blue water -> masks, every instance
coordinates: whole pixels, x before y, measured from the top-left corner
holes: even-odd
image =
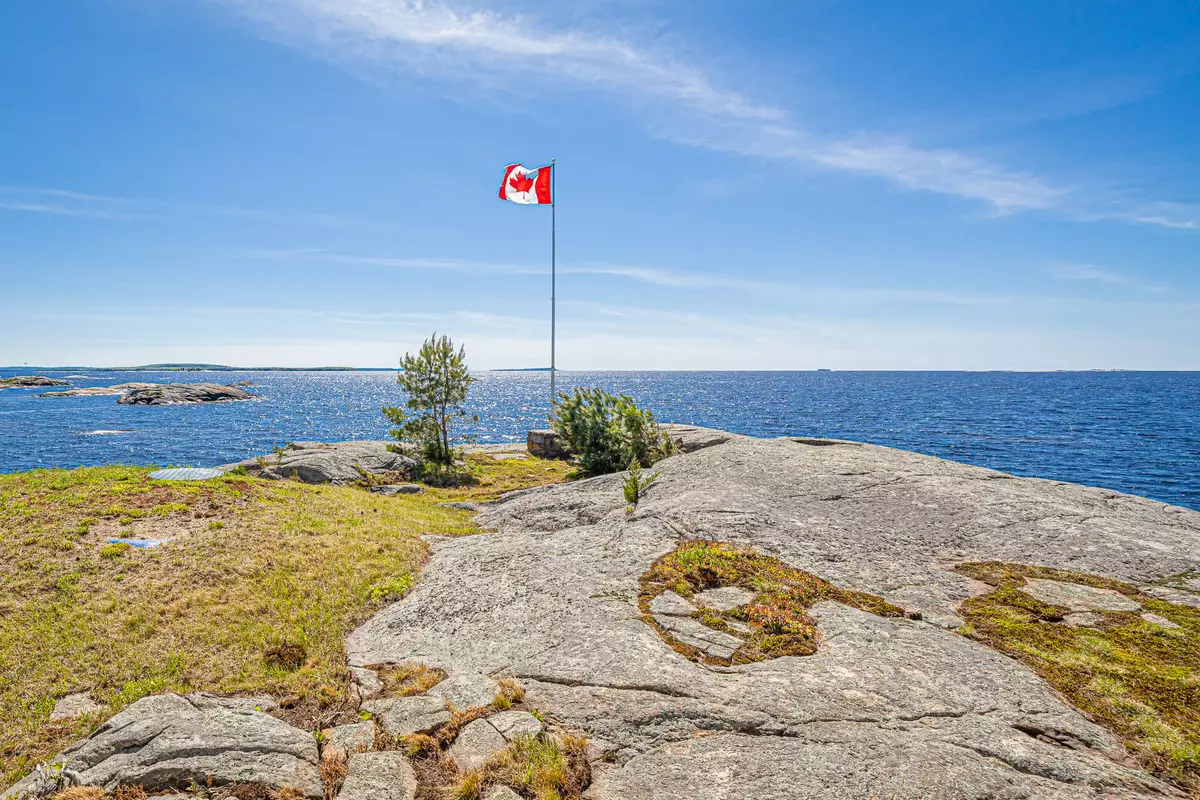
[[[762,436],[815,435],[874,442],[1024,475],[1099,485],[1200,509],[1200,373],[724,372],[559,373],[560,386],[595,385],[630,394],[664,421],[686,422]],[[253,381],[260,399],[251,402],[173,407],[119,406],[115,397],[35,398],[36,390],[0,390],[0,472],[113,463],[209,466],[262,454],[289,441],[386,438],[387,426],[378,408],[402,401],[393,372],[227,372],[212,373],[82,372],[74,386],[96,386],[127,382]],[[549,383],[547,373],[482,373],[471,391],[470,410],[481,417],[474,430],[484,442],[523,441],[529,427],[544,427]]]

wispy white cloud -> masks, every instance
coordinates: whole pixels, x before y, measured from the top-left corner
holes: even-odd
[[[1084,192],[1032,173],[1005,167],[973,154],[949,149],[926,149],[897,136],[861,134],[845,137],[816,136],[792,120],[786,109],[719,84],[705,69],[627,35],[620,36],[579,26],[554,28],[533,17],[457,7],[440,0],[217,0],[270,32],[270,36],[340,63],[400,68],[433,77],[463,79],[503,90],[506,85],[527,85],[532,76],[614,91],[654,109],[652,127],[658,135],[695,145],[768,159],[879,177],[908,190],[924,191],[981,201],[1002,214],[1036,210],[1053,211],[1077,220],[1118,220],[1154,226],[1191,229],[1198,226],[1195,218],[1125,209],[1102,212],[1089,211]]]
[[[1157,292],[1165,291],[1167,287],[1161,284],[1148,281],[1141,278],[1088,264],[1057,264],[1052,266],[1050,271],[1054,276],[1065,280],[1086,281],[1123,286]]]

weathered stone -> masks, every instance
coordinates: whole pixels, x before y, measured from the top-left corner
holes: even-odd
[[[1113,590],[1043,579],[1026,579],[1022,591],[1043,602],[1068,608],[1073,611],[1135,611],[1141,608],[1140,604]]]
[[[682,643],[694,647],[710,657],[728,660],[744,641],[729,634],[709,628],[695,619],[673,616],[655,615],[655,621]]]
[[[376,716],[383,729],[394,736],[401,736],[416,733],[429,733],[439,728],[450,720],[450,716],[441,697],[414,696],[398,698],[384,698],[368,701],[362,704],[362,709]]]
[[[125,405],[175,405],[233,401],[254,399],[255,395],[238,388],[214,383],[199,383],[197,384],[168,384],[132,389],[122,394],[118,399],[118,403]]]
[[[721,611],[727,611],[750,602],[755,598],[754,592],[738,587],[722,587],[695,594],[694,599],[698,604]]]
[[[403,452],[396,452],[391,449],[396,444],[383,441],[350,441],[337,443],[297,442],[288,444],[280,453],[253,458],[234,464],[225,465],[219,468],[227,471],[242,466],[250,474],[267,479],[296,479],[306,483],[318,484],[322,483],[345,484],[362,480],[364,474],[381,474],[395,472],[408,472],[418,461]]]
[[[87,692],[67,695],[58,700],[48,719],[54,721],[79,717],[96,713],[103,710],[103,706],[92,701]]]
[[[1141,618],[1150,623],[1171,629],[1179,629],[1179,625],[1160,615],[1149,612],[1141,614]]]
[[[477,769],[506,747],[509,742],[485,719],[479,719],[468,724],[460,732],[449,750],[450,755],[462,773]]]
[[[528,460],[528,453],[514,453],[502,452],[500,453],[491,453],[487,454],[489,458],[497,461],[518,460]]]
[[[523,734],[535,736],[541,732],[543,728],[542,724],[532,713],[516,710],[509,710],[487,718],[488,722],[509,742]]]
[[[337,796],[340,800],[414,800],[417,788],[417,780],[413,769],[407,758],[397,750],[383,752],[357,753],[350,757],[348,773]]]
[[[16,376],[8,378],[0,378],[0,389],[9,388],[34,388],[50,386],[59,386],[70,385],[69,381],[53,379],[43,376]]]
[[[346,756],[357,752],[373,750],[375,745],[376,728],[373,722],[368,721],[358,723],[338,726],[324,731],[323,757],[333,751],[339,751]]]
[[[663,592],[650,601],[649,608],[654,615],[688,616],[697,610],[691,603],[676,593],[668,590]]]
[[[415,660],[455,673],[507,674],[522,682],[529,704],[604,746],[613,764],[599,765],[589,798],[737,798],[768,800],[804,793],[808,797],[971,798],[1151,798],[1171,795],[1166,785],[1129,766],[1120,741],[1073,709],[1025,666],[971,639],[917,619],[887,619],[829,602],[811,609],[821,640],[817,653],[725,668],[702,666],[674,652],[639,615],[639,580],[651,563],[686,539],[706,539],[750,546],[843,587],[873,593],[909,611],[947,620],[981,587],[949,568],[966,561],[1007,561],[1076,570],[1146,585],[1163,577],[1200,572],[1200,513],[1162,513],[1163,503],[1104,490],[1020,477],[871,445],[736,438],[657,463],[655,490],[627,516],[619,476],[605,476],[518,494],[482,506],[477,522],[497,533],[437,542],[417,588],[354,632],[346,645],[355,665]]]
[[[368,700],[380,694],[383,688],[377,673],[373,670],[361,667],[351,667],[349,669],[352,681],[357,689],[360,700]]]
[[[204,694],[151,696],[139,700],[100,726],[90,737],[69,747],[53,761],[64,763],[81,784],[100,786],[110,790],[122,785],[141,786],[150,792],[185,788],[191,784],[259,783],[296,789],[308,797],[320,798],[324,792],[317,765],[317,745],[312,735],[253,708],[262,704],[260,698],[220,698]]]
[[[507,786],[494,786],[486,795],[484,800],[522,800],[521,796]]]
[[[403,494],[417,494],[424,491],[424,487],[416,484],[396,484],[392,485],[373,486],[369,488],[372,493],[388,496],[393,496]]]
[[[1170,587],[1153,585],[1139,586],[1141,591],[1157,599],[1193,607],[1200,608],[1200,593]]]
[[[554,458],[565,458],[570,455],[557,433],[552,430],[530,430],[527,435],[527,452],[534,457],[549,459]]]
[[[439,698],[450,703],[457,709],[461,710],[476,706],[490,705],[500,691],[498,683],[486,675],[466,672],[452,674],[429,690],[426,695]]]
[[[1064,616],[1063,621],[1066,624],[1073,627],[1094,627],[1103,621],[1103,616],[1099,613],[1088,611],[1074,612]]]
[[[665,423],[660,425],[661,430],[671,438],[679,453],[688,453],[725,443],[741,437],[736,434],[714,429],[674,423]]]

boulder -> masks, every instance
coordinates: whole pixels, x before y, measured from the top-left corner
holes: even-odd
[[[534,457],[549,459],[566,458],[570,455],[556,432],[548,429],[528,430],[527,439],[527,452]]]
[[[403,453],[389,449],[396,444],[383,441],[349,441],[334,443],[304,442],[289,443],[280,453],[248,459],[237,464],[225,465],[218,468],[227,471],[240,466],[255,476],[271,480],[294,479],[313,484],[330,483],[341,485],[361,480],[364,474],[381,474],[395,472],[408,472],[417,464],[417,460]]]
[[[403,494],[416,494],[424,491],[424,487],[416,484],[396,484],[390,485],[373,486],[369,488],[371,492],[385,496],[393,496]]]
[[[520,735],[535,736],[543,731],[542,723],[532,713],[516,710],[509,710],[488,717],[486,721],[494,728],[510,743]]]
[[[681,453],[688,453],[726,443],[740,437],[736,434],[714,429],[675,423],[662,423],[659,428],[670,437],[675,444],[677,451]]]
[[[43,376],[17,376],[8,378],[0,378],[0,389],[7,388],[33,388],[53,386],[63,386],[70,385],[69,381],[53,379]]]
[[[118,399],[118,403],[125,405],[176,405],[234,401],[254,399],[255,395],[238,388],[215,383],[199,383],[197,384],[166,384],[132,389],[122,394]]]
[[[485,796],[484,800],[522,800],[521,796],[514,792],[510,787],[501,785],[493,787]]]
[[[271,708],[270,700],[259,698],[222,698],[204,694],[179,695],[171,694],[142,698],[102,724],[90,737],[71,746],[55,758],[81,785],[100,786],[110,791],[120,786],[140,786],[151,793],[185,789],[190,785],[254,783],[291,788],[310,798],[322,798],[323,786],[317,765],[318,757],[315,737],[255,708]]]
[[[397,698],[382,698],[368,701],[362,704],[361,708],[377,717],[382,728],[393,736],[402,736],[417,733],[432,733],[450,720],[450,715],[445,707],[445,703],[441,698],[426,696],[413,696]]]
[[[1028,563],[1104,575],[1147,587],[1171,575],[1200,575],[1200,512],[1165,512],[1163,503],[1088,487],[1024,478],[883,447],[830,440],[730,438],[663,460],[654,491],[627,515],[619,476],[606,476],[519,493],[481,506],[477,522],[494,533],[433,542],[431,559],[414,591],[365,622],[346,642],[355,666],[415,660],[454,674],[508,675],[521,682],[529,704],[602,746],[608,760],[598,764],[588,797],[597,800],[737,797],[748,799],[878,797],[897,799],[1178,797],[1173,788],[1133,767],[1117,737],[1081,714],[1022,663],[951,630],[959,604],[982,587],[951,568],[968,560]],[[810,609],[820,637],[817,653],[723,667],[697,663],[672,650],[637,607],[641,578],[652,563],[688,538],[747,545],[847,589],[869,592],[923,618],[886,618],[828,601]],[[653,611],[658,625],[695,622],[681,598]]]
[[[414,800],[417,788],[417,780],[412,766],[402,753],[395,751],[359,753],[350,756],[348,773],[337,796],[341,800]]]

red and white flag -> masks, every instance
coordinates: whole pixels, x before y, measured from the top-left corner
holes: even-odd
[[[544,166],[528,170],[519,164],[512,164],[505,167],[504,179],[499,192],[499,198],[521,204],[552,204],[551,178],[552,166]]]

